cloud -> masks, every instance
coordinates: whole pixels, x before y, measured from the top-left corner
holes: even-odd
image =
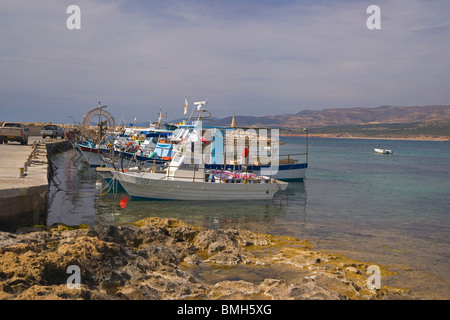
[[[383,105],[387,104],[410,105],[448,103],[449,93],[445,86],[448,82],[449,57],[448,8],[444,1],[379,1],[382,15],[382,30],[367,30],[366,25],[368,1],[257,1],[49,1],[22,1],[0,3],[0,93],[1,117],[22,117],[24,121],[63,121],[69,115],[79,118],[101,100],[118,118],[123,113],[131,119],[137,114],[139,119],[155,120],[160,107],[174,119],[182,116],[185,95],[191,101],[209,98],[210,108],[215,116],[295,113],[302,109]],[[66,29],[66,7],[75,3],[81,7],[81,30]]]

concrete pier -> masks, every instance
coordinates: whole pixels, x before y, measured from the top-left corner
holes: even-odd
[[[53,153],[69,149],[71,146],[70,142],[66,140],[44,140],[37,137],[30,137],[28,146],[12,143],[0,145],[0,231],[14,231],[19,227],[45,224],[48,204],[49,178],[49,165],[47,157]]]

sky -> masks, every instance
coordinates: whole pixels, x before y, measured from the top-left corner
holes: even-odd
[[[298,0],[133,0],[1,0],[0,5],[0,121],[71,123],[74,118],[78,123],[85,113],[101,104],[119,121],[156,121],[160,109],[171,119],[183,118],[185,97],[191,112],[195,101],[208,100],[207,107],[216,118],[234,115],[260,116],[296,113],[304,109],[317,110],[332,108],[373,107],[385,105],[410,106],[440,104],[450,104],[450,0],[346,0],[342,1]],[[380,7],[380,29],[369,29],[366,24],[373,12],[366,13],[370,4]],[[80,7],[80,29],[69,29],[66,22],[74,17],[66,10],[71,4]]]

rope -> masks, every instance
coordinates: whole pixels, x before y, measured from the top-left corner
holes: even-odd
[[[59,168],[50,160],[48,160],[50,173],[49,175],[51,180],[53,184],[57,190],[57,192],[62,191],[66,193],[67,194],[83,194],[90,195],[82,198],[87,198],[106,195],[111,189],[114,184],[115,178],[112,179],[110,183],[109,183],[103,188],[102,189],[100,194],[96,194],[92,195],[91,193],[79,191],[68,191],[62,188],[61,185],[63,183],[57,176],[57,171]],[[57,179],[58,181],[54,180]]]

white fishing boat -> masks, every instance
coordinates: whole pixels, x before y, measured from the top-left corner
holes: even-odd
[[[109,163],[109,160],[106,159],[106,155],[104,155],[104,151],[100,150],[97,146],[91,143],[87,142],[81,142],[73,145],[74,149],[77,151],[83,162],[90,166],[95,167],[101,166]]]
[[[378,154],[393,154],[393,151],[388,149],[374,148],[374,152]]]
[[[272,199],[275,193],[284,191],[287,187],[288,183],[273,179],[269,177],[256,175],[243,172],[235,172],[220,170],[205,170],[204,165],[200,163],[197,164],[184,155],[176,155],[170,164],[165,173],[157,173],[141,171],[139,172],[129,172],[113,171],[114,176],[120,183],[127,193],[134,198],[156,199],[163,200],[251,200]]]
[[[205,156],[204,160],[206,169],[217,170],[243,170],[259,175],[266,175],[278,180],[287,181],[301,181],[305,179],[308,162],[308,129],[302,129],[302,133],[306,133],[306,151],[293,154],[279,154],[279,137],[268,136],[268,129],[261,128],[261,136],[259,128],[237,128],[233,117],[231,127],[222,127],[214,125],[213,117],[206,107],[206,100],[194,103],[196,107],[187,121],[179,126],[168,139],[180,149],[190,149],[193,143],[199,142]],[[244,159],[243,154],[244,150],[248,151]],[[305,156],[305,161],[299,160]]]

